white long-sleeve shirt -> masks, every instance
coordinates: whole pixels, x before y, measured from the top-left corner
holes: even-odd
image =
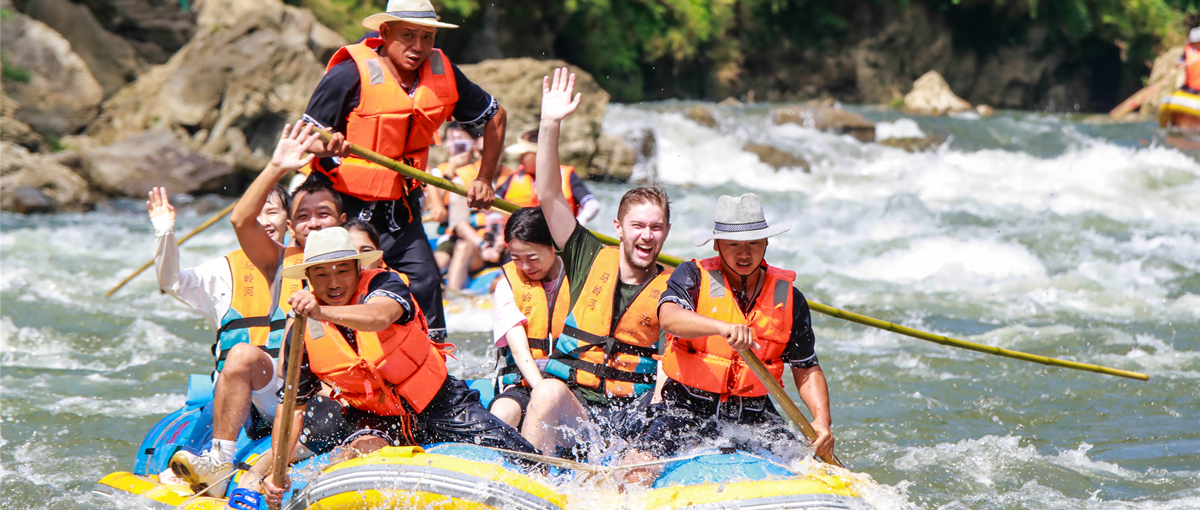
[[[160,290],[168,294],[198,311],[207,320],[212,331],[218,331],[220,321],[229,310],[233,289],[233,278],[227,260],[223,257],[207,261],[193,268],[180,270],[179,253],[174,232],[174,222],[165,216],[152,219],[156,237],[156,249],[154,261]]]

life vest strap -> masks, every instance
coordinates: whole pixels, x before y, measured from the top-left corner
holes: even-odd
[[[562,334],[580,340],[580,344],[576,349],[564,354],[575,359],[583,352],[593,347],[603,347],[605,352],[605,361],[609,360],[614,353],[627,354],[645,358],[652,358],[658,355],[658,350],[654,348],[638,346],[622,342],[613,337],[602,336],[587,332],[569,325],[564,325]],[[563,354],[556,351],[555,354]],[[553,354],[551,358],[557,358]]]
[[[576,371],[581,370],[594,375],[603,382],[607,380],[639,384],[654,385],[656,381],[656,377],[657,373],[626,372],[606,365],[602,365],[585,361],[575,358],[564,357],[555,360],[570,367]]]
[[[255,327],[269,327],[271,331],[278,331],[283,329],[286,323],[286,318],[271,321],[270,317],[262,316],[257,317],[248,317],[236,319],[224,324],[217,332],[218,335],[228,331],[240,329],[247,329]]]

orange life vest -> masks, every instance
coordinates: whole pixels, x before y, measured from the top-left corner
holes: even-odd
[[[348,115],[346,137],[347,141],[422,170],[426,169],[429,146],[437,143],[439,126],[450,117],[458,100],[456,81],[449,59],[438,49],[434,49],[420,68],[416,91],[411,97],[395,79],[375,49],[384,43],[380,38],[369,38],[359,43],[346,46],[338,50],[329,62],[326,72],[343,61],[353,59],[360,74],[361,94],[359,105]],[[367,201],[400,199],[421,184],[414,180],[406,186],[404,178],[394,171],[354,156],[342,160],[337,168],[327,171],[315,165],[330,178],[336,190]]]
[[[421,413],[441,388],[448,374],[444,354],[429,338],[424,317],[419,314],[404,325],[392,324],[380,332],[356,331],[357,350],[350,345],[336,326],[328,321],[308,320],[305,342],[310,368],[319,379],[334,388],[334,398],[352,407],[381,416],[397,416],[406,414],[405,402],[416,413]],[[374,276],[388,270],[363,270],[352,303],[363,304],[369,291],[369,283]]]
[[[505,194],[503,198],[522,207],[534,207],[540,205],[536,193],[535,183],[523,166],[519,166],[517,171],[509,177]],[[560,167],[562,176],[562,187],[564,195],[571,207],[573,214],[578,214],[579,207],[573,194],[570,178],[574,173],[574,167],[564,165]]]
[[[782,357],[791,336],[793,313],[793,284],[796,273],[763,264],[766,274],[762,289],[748,316],[742,313],[721,270],[719,256],[695,262],[701,271],[701,283],[695,309],[701,315],[734,324],[749,324],[754,331],[758,348],[753,349],[777,381],[781,382],[785,366]],[[668,344],[662,360],[664,372],[670,378],[691,387],[721,395],[723,399],[729,396],[756,397],[767,395],[767,389],[722,336],[718,335],[700,338],[683,339],[668,335]]]
[[[1200,50],[1195,50],[1189,45],[1184,48],[1185,62],[1186,86],[1194,90],[1200,90]]]
[[[247,343],[260,348],[273,357],[277,357],[282,344],[284,326],[286,322],[286,313],[279,308],[278,294],[272,294],[271,285],[245,253],[239,249],[225,256],[232,275],[232,294],[229,309],[220,320],[220,326],[216,333],[216,341],[213,346],[213,352],[216,357],[216,371],[220,372],[231,349],[238,344]]]
[[[620,248],[606,246],[596,257],[581,294],[567,317],[561,334],[556,338],[550,358],[545,369],[546,373],[574,385],[603,390],[609,397],[627,397],[640,395],[654,387],[657,371],[659,331],[657,309],[658,301],[669,279],[670,270],[664,270],[642,288],[637,296],[619,316],[614,316],[614,300],[619,279]]]
[[[561,334],[570,306],[569,282],[565,274],[559,283],[552,304],[548,302],[545,290],[541,281],[531,280],[517,268],[513,261],[503,265],[503,271],[512,289],[515,301],[527,320],[524,327],[531,354],[534,360],[546,359],[551,349],[551,340]],[[505,364],[499,371],[501,388],[524,381],[508,346],[499,348],[499,355],[505,359]]]

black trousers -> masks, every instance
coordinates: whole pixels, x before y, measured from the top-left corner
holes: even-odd
[[[751,425],[757,428],[753,439],[737,446],[752,450],[758,449],[773,451],[777,445],[799,441],[766,396],[749,398],[731,397],[721,403],[718,395],[690,388],[674,380],[669,380],[663,386],[662,401],[658,404],[649,404],[653,391],[642,397],[641,434],[633,443],[635,447],[662,457],[672,456],[681,450],[697,446],[704,440],[723,436],[722,427],[730,424]]]
[[[449,375],[432,402],[420,413],[410,417],[377,415],[351,407],[343,407],[340,403],[325,397],[316,397],[308,402],[300,441],[306,448],[318,454],[327,452],[340,445],[346,445],[358,438],[367,435],[381,437],[393,445],[424,445],[445,442],[474,444],[529,453],[539,452],[513,428],[494,416],[481,405],[478,392]]]

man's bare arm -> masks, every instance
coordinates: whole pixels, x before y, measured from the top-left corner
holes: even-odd
[[[273,280],[277,269],[278,260],[285,247],[272,239],[263,226],[258,223],[257,218],[276,183],[288,172],[296,171],[312,161],[312,155],[305,155],[305,149],[313,140],[318,138],[317,134],[313,133],[311,124],[287,125],[268,165],[251,184],[232,212],[230,220],[235,230],[240,246],[248,257],[268,280]]]
[[[468,185],[468,201],[471,207],[478,210],[490,209],[494,202],[494,177],[502,152],[506,131],[507,114],[503,106],[498,105],[498,110],[485,126],[484,139],[481,158],[480,171],[476,179]]]
[[[561,249],[566,245],[577,224],[575,216],[562,190],[562,179],[558,149],[561,120],[570,115],[579,105],[581,94],[572,95],[575,77],[565,68],[555,70],[553,82],[547,77],[543,80],[543,96],[536,162],[536,193],[556,246]]]

